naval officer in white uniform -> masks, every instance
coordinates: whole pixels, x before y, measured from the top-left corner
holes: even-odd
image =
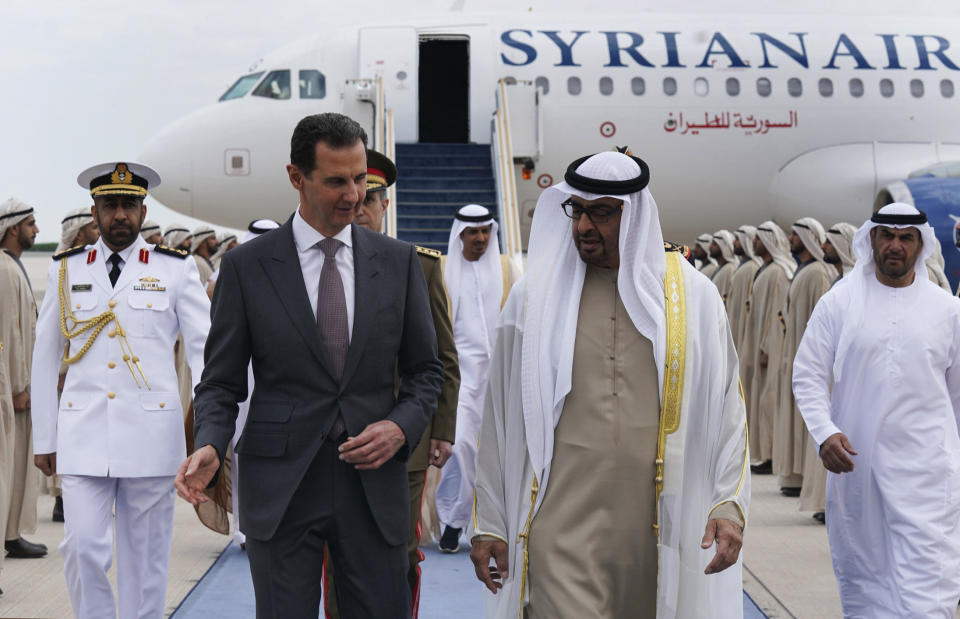
[[[71,603],[77,619],[163,618],[175,499],[173,480],[186,449],[173,351],[178,332],[183,334],[187,357],[196,382],[203,370],[203,350],[209,327],[209,302],[198,278],[196,262],[183,251],[146,243],[139,233],[146,213],[143,198],[161,179],[151,168],[133,163],[107,163],[89,168],[77,180],[95,198],[92,211],[102,235],[94,245],[71,248],[56,255],[47,275],[47,292],[39,314],[32,370],[35,463],[47,475],[61,473],[66,516],[64,539],[60,546]],[[107,575],[114,553],[114,530],[116,534],[118,604]],[[58,407],[57,381],[61,360],[67,364],[66,382]]]

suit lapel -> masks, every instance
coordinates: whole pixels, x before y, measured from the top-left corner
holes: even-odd
[[[317,323],[308,298],[295,242],[293,236],[291,218],[273,234],[274,244],[274,253],[262,255],[259,259],[282,305],[307,346],[329,374],[334,376],[327,363],[321,347]]]
[[[367,338],[371,328],[377,302],[375,283],[379,271],[376,258],[377,252],[369,237],[374,234],[354,225],[352,229],[352,236],[354,256],[355,294],[353,326],[341,386],[347,385],[358,365]]]

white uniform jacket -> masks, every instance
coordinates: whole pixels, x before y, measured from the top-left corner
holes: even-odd
[[[178,332],[182,334],[195,385],[203,371],[203,351],[210,324],[210,303],[199,281],[195,260],[160,251],[137,236],[115,286],[110,286],[108,257],[113,253],[101,241],[53,262],[48,273],[45,298],[39,314],[32,370],[33,434],[35,454],[57,453],[57,470],[59,474],[120,477],[173,476],[185,457],[185,437],[173,354]],[[70,365],[58,407],[57,379],[67,342],[61,327],[61,294],[69,294],[69,308],[77,320],[90,319],[110,310],[117,316],[104,327],[82,358]],[[78,354],[95,329],[71,339],[68,355]],[[135,365],[132,370],[123,356],[138,357],[149,388]],[[64,292],[58,293],[61,262],[66,261]],[[117,321],[126,335],[126,344],[118,332]],[[67,313],[67,330],[75,328]]]

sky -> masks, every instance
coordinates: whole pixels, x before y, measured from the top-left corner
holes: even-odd
[[[4,0],[0,5],[0,79],[4,83],[0,100],[0,201],[14,195],[37,208],[40,242],[59,241],[60,219],[67,210],[90,204],[89,192],[79,187],[75,179],[83,169],[100,162],[136,158],[145,143],[165,125],[196,109],[213,102],[256,60],[290,42],[320,33],[341,24],[394,19],[416,23],[416,14],[461,11],[466,13],[495,11],[547,13],[582,9],[583,1],[462,0],[367,0],[361,4],[350,2],[275,0],[269,2],[246,0],[157,0],[150,2],[51,0],[46,1]],[[604,0],[610,12],[651,12],[668,5],[670,12],[770,12],[778,14],[895,14],[960,15],[958,0],[803,0],[671,0],[669,4]],[[180,221],[192,228],[200,223],[147,199],[148,217],[166,225]]]

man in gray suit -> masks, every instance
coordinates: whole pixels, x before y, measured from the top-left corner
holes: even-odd
[[[413,246],[351,224],[357,204],[365,198],[366,134],[357,123],[340,114],[320,114],[301,119],[291,139],[290,182],[300,195],[300,208],[283,226],[225,255],[212,305],[212,324],[205,353],[205,369],[195,397],[195,451],[182,465],[176,483],[180,495],[195,504],[205,500],[204,489],[213,481],[234,431],[238,403],[247,397],[247,365],[251,358],[255,380],[248,420],[236,447],[240,464],[240,509],[257,601],[257,618],[317,618],[319,609],[324,541],[328,544],[338,577],[337,598],[344,617],[395,618],[410,617],[406,553],[409,517],[406,460],[415,448],[435,408],[443,377],[423,274]],[[400,376],[399,389],[395,396],[395,372]]]

